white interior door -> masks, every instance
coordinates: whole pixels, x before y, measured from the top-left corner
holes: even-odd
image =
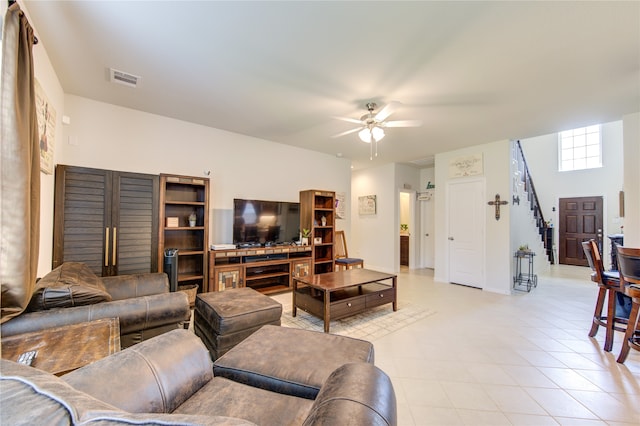
[[[484,284],[484,219],[485,207],[483,203],[484,197],[484,180],[467,180],[459,182],[449,182],[448,187],[448,232],[449,254],[449,282],[481,288]]]

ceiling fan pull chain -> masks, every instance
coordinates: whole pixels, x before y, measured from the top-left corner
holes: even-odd
[[[373,136],[371,136],[370,143],[370,162],[373,158]]]

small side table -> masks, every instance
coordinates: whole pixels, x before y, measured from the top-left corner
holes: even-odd
[[[58,375],[66,373],[112,354],[120,350],[120,336],[119,321],[116,317],[98,320],[59,327],[2,338],[0,342],[2,358],[17,361],[19,356],[25,352],[34,350],[38,352],[31,366]]]
[[[531,292],[530,291],[532,287],[537,287],[537,276],[534,272],[534,267],[533,262],[535,253],[531,251],[527,251],[517,250],[514,256],[515,262],[515,274],[513,278],[514,282],[513,286],[514,290]],[[528,260],[528,267],[527,272],[523,272],[522,263],[524,258]]]

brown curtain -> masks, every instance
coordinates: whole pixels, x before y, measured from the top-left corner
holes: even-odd
[[[35,105],[34,72],[32,50],[34,42],[34,31],[16,2],[7,9],[4,21],[2,39],[1,109],[0,124],[2,139],[0,153],[0,273],[1,295],[1,323],[22,312],[27,305],[34,290],[38,264],[40,211],[40,161],[37,121]]]

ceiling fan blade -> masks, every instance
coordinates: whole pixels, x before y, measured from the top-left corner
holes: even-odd
[[[333,118],[344,121],[357,124],[362,124],[362,120],[345,117],[335,116],[331,117]]]
[[[363,128],[361,127],[357,127],[359,128],[352,129],[335,135],[331,136],[331,138],[336,138],[353,133],[360,131]]]
[[[418,127],[422,126],[423,122],[420,120],[398,120],[396,121],[390,121],[381,123],[381,126],[386,127]]]
[[[393,101],[389,103],[374,116],[375,120],[381,122],[379,121],[383,121],[388,117],[400,107],[400,102],[394,101]]]

